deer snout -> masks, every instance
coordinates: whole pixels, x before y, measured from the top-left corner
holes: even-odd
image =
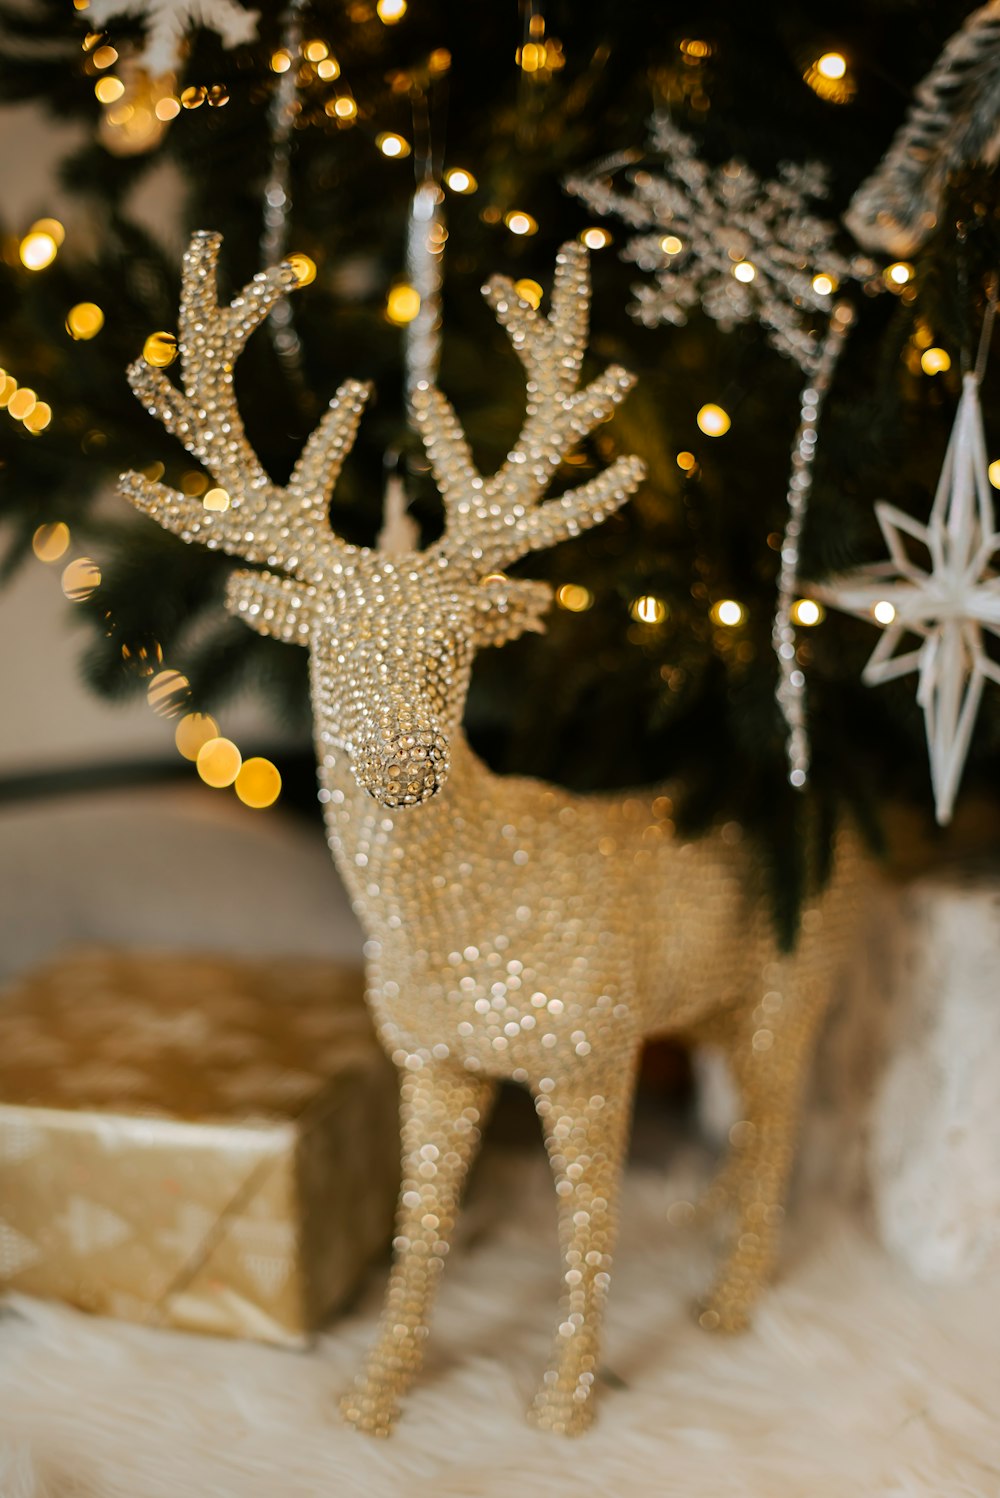
[[[417,805],[427,801],[441,789],[449,769],[448,742],[436,731],[417,731],[387,737],[363,750],[356,760],[354,772],[359,785],[383,805],[392,808]]]

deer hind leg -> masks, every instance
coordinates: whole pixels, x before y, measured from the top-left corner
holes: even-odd
[[[592,1417],[591,1402],[598,1361],[601,1323],[608,1289],[617,1222],[619,1192],[632,1108],[636,1058],[630,1057],[623,1068],[596,1077],[593,1073],[542,1086],[536,1093],[536,1107],[541,1119],[556,1186],[564,1281],[560,1321],[552,1359],[532,1406],[530,1418],[538,1427],[572,1435],[586,1429]]]
[[[378,1435],[388,1435],[398,1413],[398,1400],[409,1388],[420,1368],[434,1293],[449,1247],[464,1182],[479,1145],[482,1130],[495,1090],[495,1083],[452,1069],[425,1066],[421,1071],[404,1073],[400,1093],[402,1180],[397,1216],[394,1261],[376,1340],[362,1372],[340,1404],[345,1418],[359,1429]]]
[[[700,1325],[711,1330],[740,1331],[749,1324],[751,1309],[771,1274],[777,1258],[785,1198],[793,1164],[803,1100],[809,1075],[817,1026],[825,1007],[820,987],[796,987],[793,966],[763,996],[757,1007],[734,1014],[727,1047],[742,1102],[742,1115],[731,1131],[731,1152],[722,1173],[725,1193],[735,1213],[727,1255],[699,1316]]]

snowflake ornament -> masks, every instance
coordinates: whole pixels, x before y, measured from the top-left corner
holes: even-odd
[[[153,78],[180,71],[189,34],[199,28],[217,32],[225,48],[230,49],[257,39],[259,12],[247,10],[235,0],[91,0],[86,18],[91,30],[102,30],[114,16],[135,16],[145,21],[145,42],[137,62]]]
[[[1000,579],[990,566],[1000,545],[995,526],[976,374],[965,375],[962,397],[927,525],[886,503],[877,503],[876,514],[892,560],[842,576],[812,590],[818,598],[839,609],[883,626],[885,631],[862,674],[866,684],[876,685],[917,671],[917,699],[924,712],[937,820],[943,826],[950,821],[986,679],[1000,683],[1000,665],[985,654],[983,630],[1000,638]],[[930,559],[930,571],[915,564],[907,549],[906,536],[925,547]],[[917,649],[895,653],[906,635],[916,635],[921,641]]]
[[[651,147],[664,158],[662,176],[640,168],[628,171],[631,192],[618,189],[608,174],[608,161],[566,183],[567,189],[602,215],[616,215],[640,232],[628,240],[621,257],[654,274],[654,284],[637,284],[632,312],[647,326],[684,324],[691,309],[698,306],[725,330],[756,319],[766,328],[772,344],[808,371],[819,356],[820,340],[810,326],[816,314],[830,315],[838,285],[849,279],[866,279],[875,273],[875,265],[865,257],[847,257],[835,248],[836,225],[810,211],[809,203],[827,196],[826,174],[820,164],[782,164],[777,179],[763,180],[739,159],[713,169],[698,158],[695,141],[663,114],[654,118]]]

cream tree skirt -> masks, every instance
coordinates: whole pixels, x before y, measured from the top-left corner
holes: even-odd
[[[376,1443],[341,1424],[335,1405],[372,1335],[385,1270],[374,1270],[357,1306],[308,1354],[131,1327],[25,1299],[9,1302],[0,1322],[0,1498],[508,1498],[519,1491],[533,1498],[905,1498],[996,1498],[1000,1491],[1000,1278],[952,1288],[922,1285],[880,1248],[859,1215],[813,1191],[794,1206],[781,1279],[759,1311],[755,1331],[739,1339],[716,1339],[693,1325],[688,1305],[711,1271],[712,1245],[705,1229],[670,1225],[668,1207],[697,1188],[692,1161],[676,1160],[669,1170],[634,1164],[628,1179],[595,1428],[575,1442],[533,1432],[523,1415],[547,1355],[558,1289],[553,1198],[544,1160],[537,1151],[493,1150],[477,1177],[460,1242],[447,1269],[427,1369],[392,1440]]]

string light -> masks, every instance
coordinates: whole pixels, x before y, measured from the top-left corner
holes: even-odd
[[[630,605],[629,612],[634,620],[649,625],[655,625],[663,622],[667,614],[666,604],[660,599],[652,595],[647,594],[634,599]]]
[[[612,235],[602,227],[594,226],[584,229],[580,235],[580,240],[588,249],[599,250],[606,247],[612,243]]]
[[[244,804],[253,809],[264,809],[274,804],[280,793],[282,783],[280,774],[274,764],[265,758],[255,757],[244,762],[236,776],[234,788],[237,796]]]
[[[192,85],[184,89],[180,96],[180,103],[185,110],[193,110],[199,108],[206,101],[207,91],[205,87]]]
[[[28,431],[37,435],[49,425],[52,415],[51,407],[47,403],[37,400],[32,409],[27,416],[23,418],[23,424]]]
[[[902,261],[898,261],[888,266],[883,273],[883,280],[890,289],[898,289],[904,287],[913,279],[915,272],[912,264]]]
[[[16,419],[23,421],[31,414],[35,407],[37,400],[35,392],[28,387],[19,387],[10,397],[7,403],[7,408],[10,415]]]
[[[180,101],[171,94],[158,100],[154,106],[154,113],[161,122],[168,122],[179,115],[181,108]]]
[[[892,603],[886,600],[882,600],[875,603],[872,609],[873,616],[877,622],[883,625],[888,625],[892,623],[896,616],[896,611]]]
[[[387,297],[386,315],[391,322],[403,326],[413,321],[420,312],[421,298],[415,287],[406,283],[399,283],[391,287]]]
[[[683,242],[677,235],[669,234],[660,239],[660,247],[666,255],[678,255],[684,248]]]
[[[329,47],[324,41],[317,39],[305,44],[302,49],[304,57],[310,62],[318,63],[326,59],[329,54]]]
[[[167,332],[159,331],[148,336],[144,343],[142,353],[146,363],[155,368],[167,368],[174,362],[178,355],[177,340],[175,336]]]
[[[411,148],[408,142],[401,136],[393,132],[383,132],[376,137],[376,145],[383,155],[390,158],[397,158],[401,159],[409,156]]]
[[[584,586],[570,583],[562,585],[557,589],[555,597],[557,605],[567,611],[577,613],[583,612],[592,607],[594,600],[592,592]]]
[[[284,49],[278,49],[272,53],[270,60],[270,67],[273,72],[280,74],[287,72],[291,66],[292,60],[290,53]]]
[[[697,461],[694,455],[688,451],[681,451],[676,456],[676,462],[678,467],[685,472],[691,472],[697,465]]]
[[[756,268],[750,261],[743,260],[736,263],[732,268],[732,276],[742,283],[748,284],[754,280],[756,276]]]
[[[125,91],[125,86],[121,79],[111,76],[106,76],[97,81],[94,91],[98,101],[104,104],[110,104],[121,98]]]
[[[103,311],[96,303],[84,302],[73,306],[67,315],[65,322],[66,330],[73,339],[79,341],[87,341],[96,336],[103,328],[105,319]]]
[[[988,467],[988,477],[991,484],[994,488],[1000,489],[1000,460],[993,460]]]
[[[838,283],[836,278],[826,273],[819,273],[812,278],[812,285],[813,289],[817,294],[825,296],[830,295],[837,289]]]
[[[118,51],[111,45],[102,45],[92,52],[92,60],[96,69],[103,70],[113,65],[118,59]]]
[[[70,602],[83,602],[90,598],[101,583],[101,573],[97,563],[88,557],[80,557],[69,563],[64,569],[61,575],[61,585],[64,594]]]
[[[407,0],[378,0],[376,7],[378,18],[386,25],[393,25],[398,23],[405,15],[408,7]]]
[[[295,274],[297,285],[301,288],[311,284],[315,281],[317,273],[317,267],[315,262],[311,257],[300,252],[290,254],[286,258],[286,262]]]
[[[242,757],[235,743],[224,737],[216,737],[205,742],[199,750],[195,762],[199,776],[205,783],[213,788],[226,788],[234,783],[242,765]]]
[[[339,64],[335,58],[331,57],[327,57],[318,64],[317,71],[319,78],[325,82],[336,80],[340,75],[341,70]]]
[[[347,94],[342,94],[331,100],[324,106],[327,114],[335,117],[342,122],[353,121],[357,115],[357,104],[353,97]]]
[[[219,730],[215,719],[209,715],[196,712],[184,714],[177,725],[175,732],[175,744],[180,754],[189,761],[195,762],[201,749],[209,741],[219,738]]]
[[[223,487],[215,487],[208,490],[204,495],[202,503],[206,511],[223,513],[229,509],[231,501],[228,493]]]
[[[538,224],[532,216],[520,210],[512,210],[505,215],[504,222],[509,230],[514,234],[520,236],[530,236],[537,232]]]
[[[711,617],[716,623],[725,627],[736,627],[745,619],[745,611],[743,607],[738,601],[731,599],[724,599],[717,602],[711,610]]]
[[[514,288],[520,298],[535,310],[540,306],[543,294],[542,288],[539,283],[529,278],[522,278],[514,283]]]
[[[803,75],[805,83],[825,102],[841,105],[851,101],[855,93],[855,85],[849,75],[846,57],[839,52],[833,51],[823,54],[808,65]]]
[[[19,244],[19,257],[23,266],[32,271],[38,271],[46,268],[54,261],[64,238],[64,228],[58,221],[51,219],[42,219],[33,224]]]
[[[181,672],[171,669],[164,669],[153,675],[147,688],[147,702],[154,712],[163,717],[175,717],[182,711],[190,694],[190,682]]]
[[[475,192],[478,186],[477,180],[469,170],[461,168],[453,168],[445,173],[444,180],[446,185],[454,192],[465,195]]]
[[[951,367],[952,361],[947,351],[939,347],[930,347],[923,352],[920,359],[920,367],[926,375],[934,375],[948,371]]]
[[[32,548],[35,556],[42,562],[51,563],[61,559],[68,548],[70,541],[70,532],[68,526],[61,522],[40,525],[34,533],[32,540]]]
[[[793,621],[800,626],[812,627],[820,624],[825,616],[825,611],[819,603],[811,599],[805,598],[796,601],[793,605],[791,611]]]
[[[706,435],[712,437],[718,437],[727,433],[731,426],[731,420],[727,412],[720,406],[714,403],[706,403],[699,411],[696,418],[699,429]]]

